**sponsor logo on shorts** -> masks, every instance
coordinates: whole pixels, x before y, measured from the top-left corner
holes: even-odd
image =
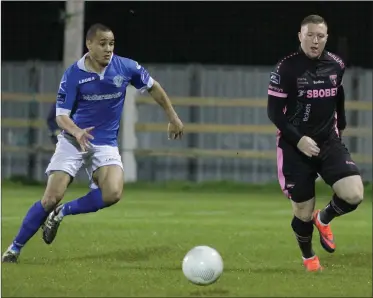
[[[337,88],[328,88],[324,89],[321,89],[307,90],[307,98],[322,98],[335,97],[337,94]]]
[[[112,157],[109,158],[105,159],[105,162],[116,161],[119,159]]]

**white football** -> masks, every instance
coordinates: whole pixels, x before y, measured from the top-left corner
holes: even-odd
[[[196,246],[187,253],[184,258],[182,264],[182,269],[183,273],[188,280],[194,284],[199,285],[209,285],[217,281],[221,275],[223,271],[223,261],[221,255],[214,249],[208,246]]]

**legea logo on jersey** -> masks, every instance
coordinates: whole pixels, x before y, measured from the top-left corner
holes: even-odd
[[[82,84],[93,81],[94,79],[95,81],[95,77],[91,77],[87,78],[84,79],[80,80],[79,79],[79,84]]]
[[[327,89],[321,89],[311,90],[307,90],[307,98],[318,98],[333,97],[337,95],[337,88],[329,88]]]

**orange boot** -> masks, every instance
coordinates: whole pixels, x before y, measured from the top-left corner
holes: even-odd
[[[312,272],[318,271],[322,271],[323,269],[323,268],[320,264],[319,258],[316,256],[311,257],[313,258],[303,259],[303,263],[307,271]]]
[[[336,247],[333,234],[331,230],[330,224],[326,225],[320,222],[319,217],[320,210],[316,210],[313,215],[313,221],[319,232],[320,238],[320,242],[322,246],[327,252],[332,253],[335,251]]]

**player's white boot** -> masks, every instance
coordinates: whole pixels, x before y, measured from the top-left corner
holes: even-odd
[[[59,205],[55,210],[51,212],[45,222],[43,228],[42,226],[43,231],[42,236],[43,234],[43,239],[46,244],[51,244],[54,240],[61,222],[62,222],[63,216],[61,213],[62,208],[63,210],[63,205]]]

